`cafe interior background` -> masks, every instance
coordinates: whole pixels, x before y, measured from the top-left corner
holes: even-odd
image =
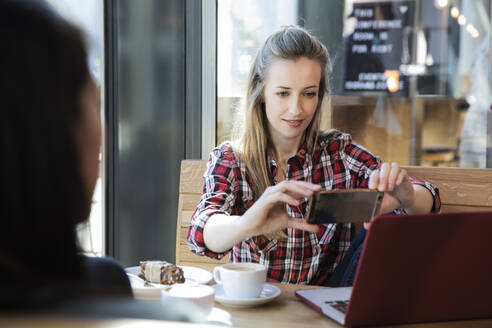
[[[101,152],[101,174],[94,197],[92,213],[89,222],[79,227],[80,243],[87,254],[115,256],[126,267],[144,259],[160,259],[174,261],[180,162],[184,159],[206,159],[214,146],[234,136],[232,125],[242,120],[239,111],[244,94],[248,72],[258,47],[268,35],[283,25],[297,24],[311,30],[326,46],[331,56],[330,97],[323,107],[323,129],[335,128],[352,134],[354,140],[386,161],[396,161],[403,165],[412,165],[469,168],[492,168],[492,125],[490,33],[491,0],[407,0],[403,1],[321,0],[138,0],[48,0],[60,14],[82,28],[88,37],[90,69],[100,86],[104,140]]]

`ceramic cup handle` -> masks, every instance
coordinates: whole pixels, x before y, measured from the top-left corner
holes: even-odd
[[[213,271],[214,281],[215,279],[216,283],[221,284],[222,282],[221,278],[220,277],[220,267],[215,267]]]

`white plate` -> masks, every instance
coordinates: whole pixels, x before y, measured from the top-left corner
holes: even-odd
[[[273,285],[265,284],[261,293],[257,298],[247,298],[245,299],[231,298],[226,295],[221,284],[216,284],[212,286],[215,290],[215,300],[218,302],[231,307],[252,307],[269,302],[277,297],[281,294],[281,290]]]
[[[202,284],[207,284],[213,279],[213,275],[210,272],[200,268],[188,266],[177,266],[183,269],[184,279],[185,277],[185,283]],[[125,268],[126,272],[127,272],[137,276],[140,271],[140,266],[133,266]],[[165,285],[154,283],[151,284],[158,288],[164,288],[169,285]],[[132,285],[133,287],[133,281],[131,278]]]
[[[153,302],[161,300],[161,290],[166,288],[170,285],[166,285],[154,283],[150,283],[151,286],[146,285],[143,279],[142,279],[137,276],[140,271],[139,265],[125,268],[129,278],[135,298],[140,300]],[[208,284],[213,278],[212,274],[204,269],[187,266],[180,266],[183,270],[185,280],[185,284]]]

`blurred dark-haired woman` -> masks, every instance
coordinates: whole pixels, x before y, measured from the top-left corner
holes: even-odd
[[[2,1],[0,5],[0,216],[1,223],[0,232],[0,309],[6,309],[46,307],[72,299],[109,297],[114,298],[132,298],[132,291],[126,274],[115,260],[91,258],[80,255],[76,235],[76,225],[88,219],[94,189],[98,176],[101,129],[99,117],[98,90],[88,70],[86,51],[81,33],[55,13],[41,1]]]

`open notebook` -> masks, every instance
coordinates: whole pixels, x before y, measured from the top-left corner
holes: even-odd
[[[492,318],[492,243],[490,237],[492,230],[492,212],[480,212],[468,213],[455,213],[412,215],[390,215],[375,217],[366,238],[353,287],[299,290],[295,293],[301,300],[343,325],[349,326],[376,325],[479,318]]]

